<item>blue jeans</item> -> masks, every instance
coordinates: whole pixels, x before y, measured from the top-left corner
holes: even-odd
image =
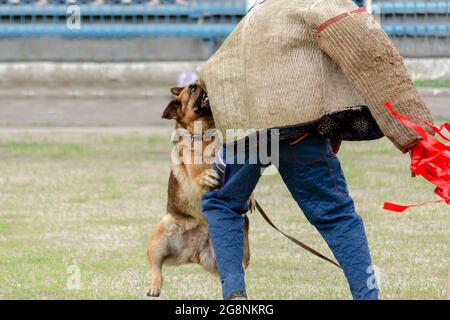
[[[346,182],[339,161],[333,152],[329,140],[314,134],[294,145],[286,141],[280,141],[278,170],[293,197],[309,221],[319,231],[343,269],[354,299],[378,299],[378,289],[368,285],[368,280],[372,275],[369,270],[372,264],[363,222],[360,216],[355,212],[354,203],[348,192]],[[215,169],[223,178],[222,188],[205,193],[202,200],[202,209],[207,222],[221,280],[224,300],[237,293],[246,293],[244,274],[242,263],[244,250],[243,229],[244,220],[243,216],[248,210],[248,200],[260,178],[264,165],[259,162],[255,164],[236,164],[236,152],[230,160],[226,154],[226,148],[222,148],[216,160]],[[244,162],[248,162],[247,156]]]

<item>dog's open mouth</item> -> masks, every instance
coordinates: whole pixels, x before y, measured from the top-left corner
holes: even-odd
[[[198,98],[197,106],[200,108],[197,108],[196,113],[200,113],[210,108],[209,99],[207,93],[204,91],[203,93],[199,95],[199,100]]]
[[[201,104],[201,108],[204,109],[210,108],[209,99],[209,98],[206,93],[207,92],[205,92],[202,99]]]

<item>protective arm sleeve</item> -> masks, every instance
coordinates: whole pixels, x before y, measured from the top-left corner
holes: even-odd
[[[401,123],[389,113],[384,104],[385,101],[390,101],[398,113],[409,116],[415,116],[432,123],[433,119],[430,112],[420,97],[417,90],[408,73],[401,56],[388,36],[381,27],[364,8],[359,8],[350,0],[317,0],[306,10],[305,21],[311,30],[320,49],[328,55],[342,70],[365,102],[383,133],[404,153],[419,142],[421,138],[413,131]],[[421,126],[421,121],[414,121]]]

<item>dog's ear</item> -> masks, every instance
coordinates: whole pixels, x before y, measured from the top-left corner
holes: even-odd
[[[170,89],[170,91],[173,95],[177,96],[180,95],[180,94],[184,88],[182,87],[174,87]]]
[[[181,107],[181,103],[180,102],[176,100],[172,100],[163,112],[162,119],[169,119],[167,120],[175,119],[177,115],[177,109]]]

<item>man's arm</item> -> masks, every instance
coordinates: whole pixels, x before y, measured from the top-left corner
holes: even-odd
[[[363,99],[383,132],[402,152],[406,152],[421,139],[416,133],[401,123],[391,115],[385,107],[384,102],[389,100],[399,114],[419,117],[429,122],[433,122],[432,115],[420,97],[415,86],[408,73],[401,56],[379,24],[363,9],[358,8],[351,0],[319,0],[314,2],[305,15],[306,22],[313,32],[318,45],[344,72]]]

